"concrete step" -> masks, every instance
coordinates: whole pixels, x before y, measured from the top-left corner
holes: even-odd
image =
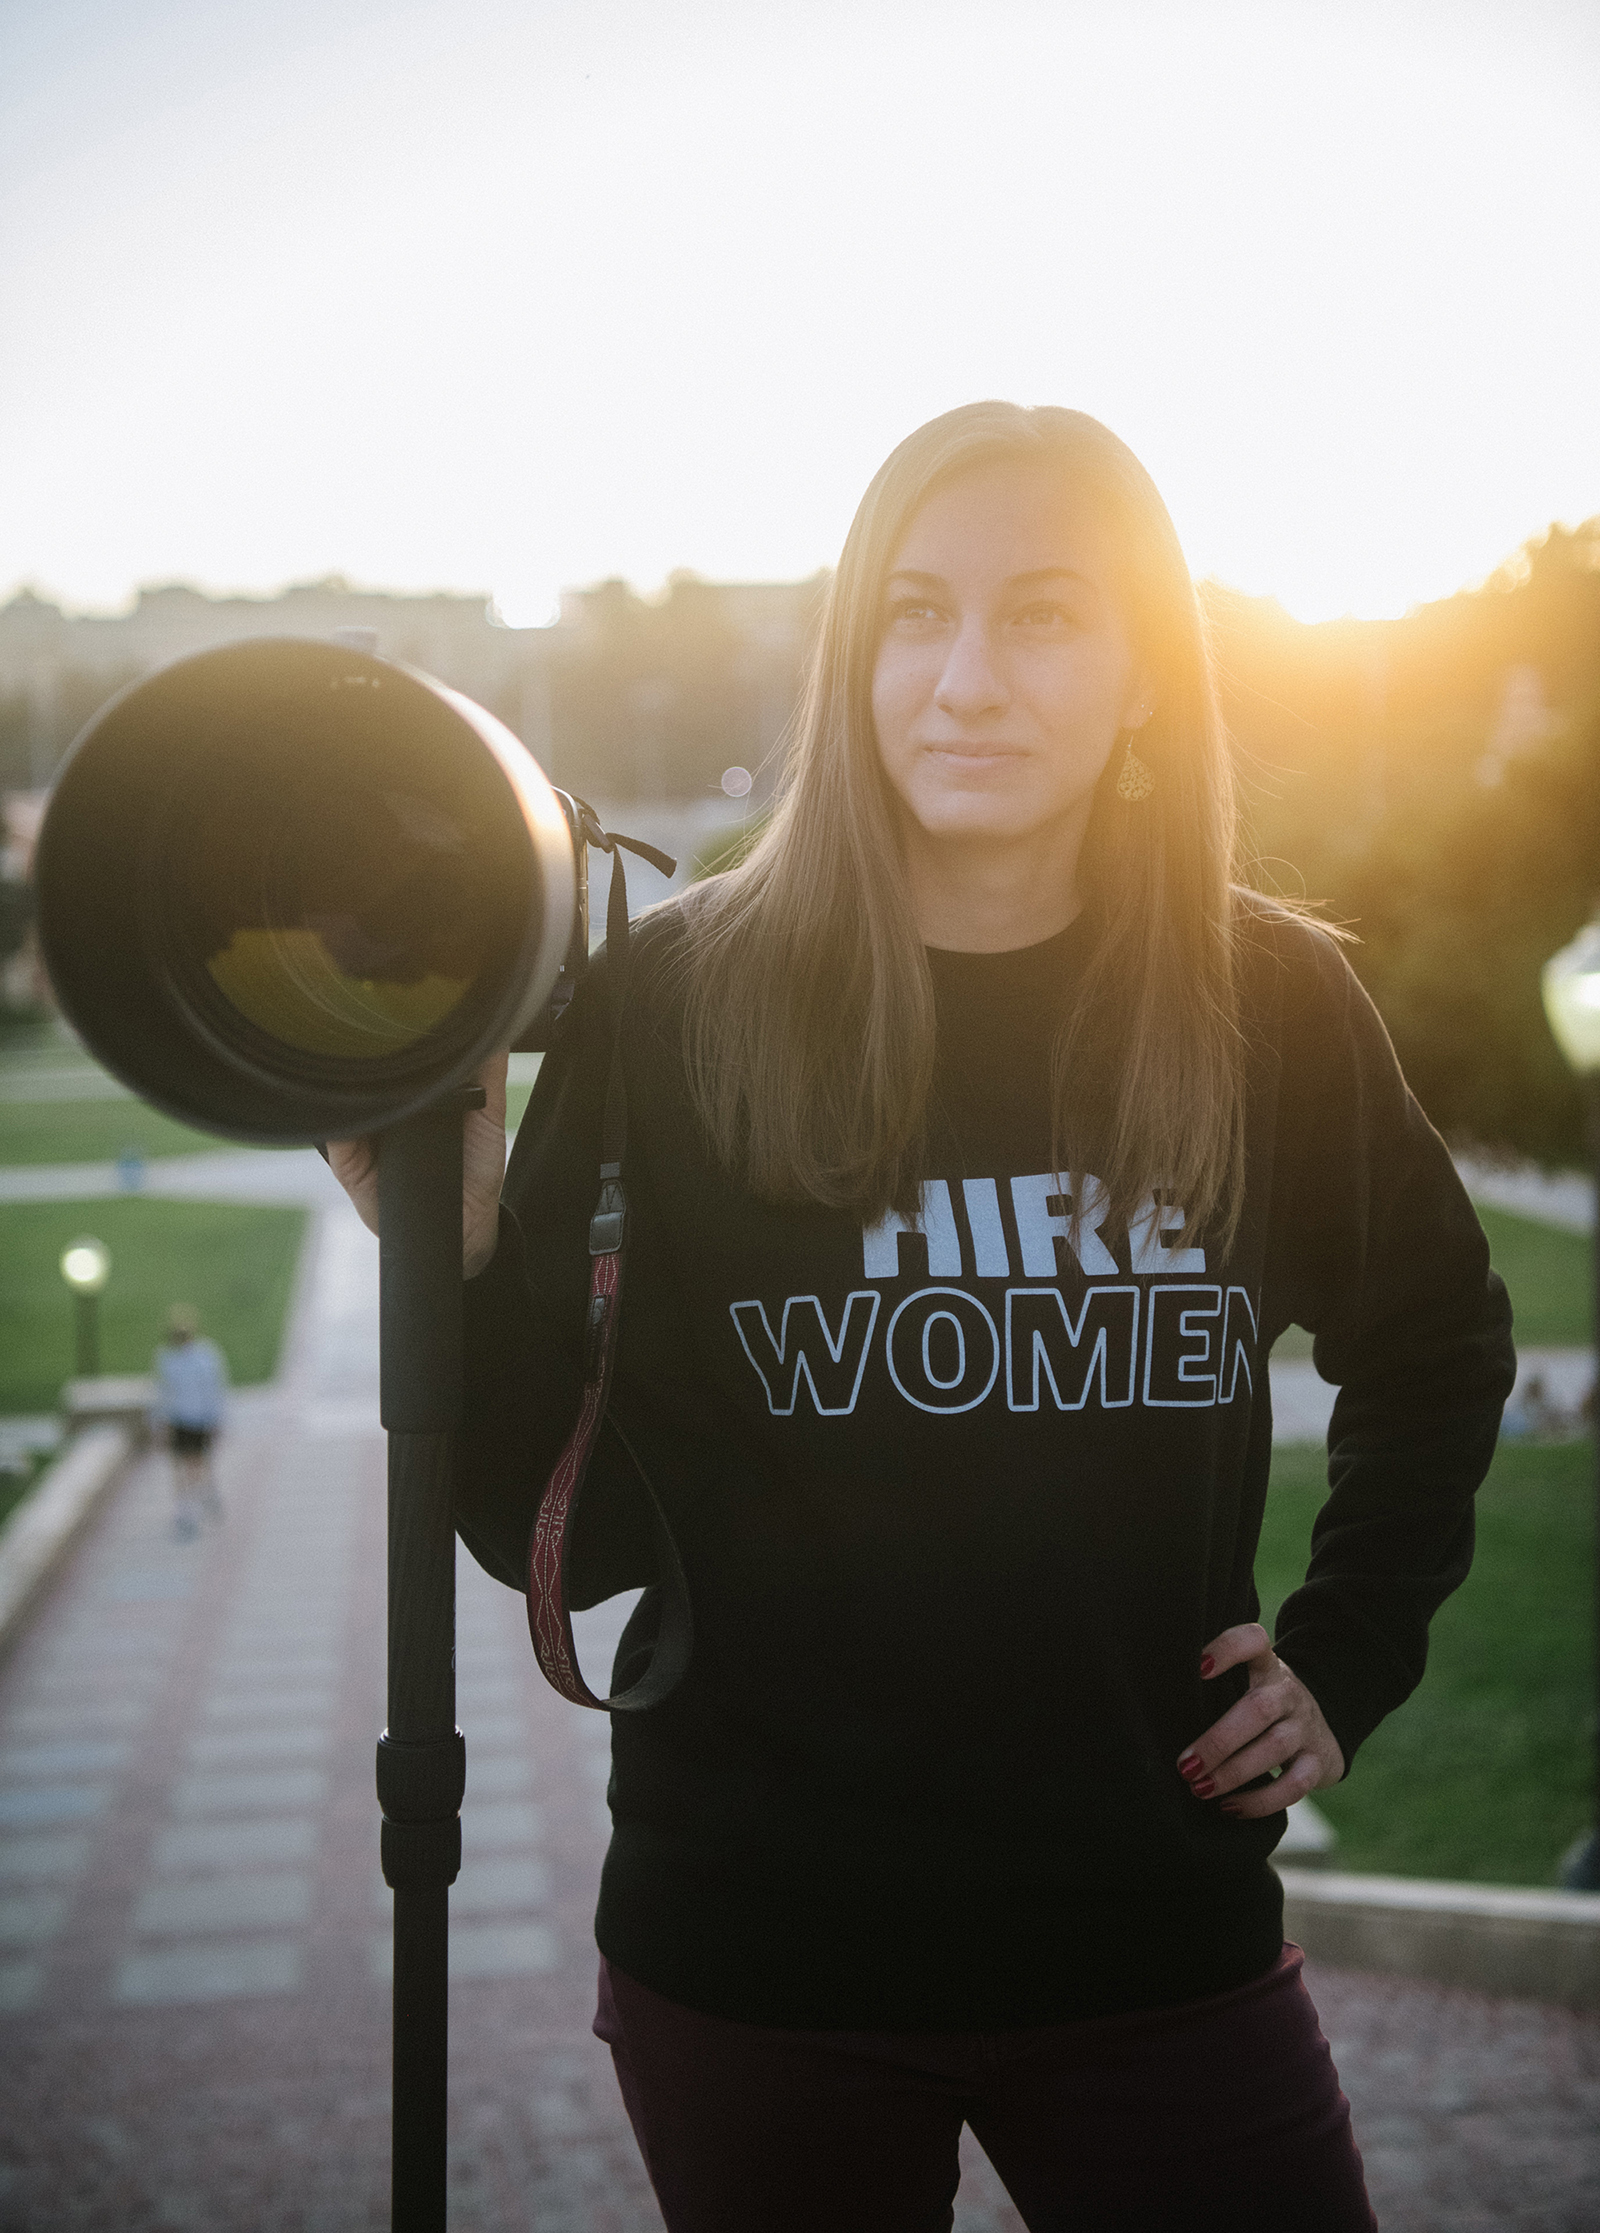
[[[1588,2012],[1600,2011],[1600,1893],[1509,1887],[1320,1870],[1284,1865],[1278,1870],[1285,1890],[1285,1937],[1302,1946],[1310,1957],[1341,1968],[1401,1975],[1505,1998],[1542,2001]]]

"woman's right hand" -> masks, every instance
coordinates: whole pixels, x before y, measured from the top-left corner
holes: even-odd
[[[470,1278],[484,1270],[495,1254],[498,1231],[498,1207],[506,1160],[505,1118],[508,1057],[503,1053],[490,1058],[476,1075],[485,1092],[485,1107],[466,1111],[463,1121],[463,1276]],[[367,1228],[376,1234],[379,1230],[377,1138],[367,1136],[345,1141],[327,1143],[327,1161]]]

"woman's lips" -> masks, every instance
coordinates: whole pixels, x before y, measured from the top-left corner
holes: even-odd
[[[1018,762],[1025,757],[1022,748],[1000,745],[929,744],[922,748],[925,755],[936,763],[942,763],[957,770],[982,770]]]

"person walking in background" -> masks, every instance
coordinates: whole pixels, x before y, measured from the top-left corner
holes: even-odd
[[[176,1305],[168,1314],[166,1338],[154,1354],[158,1393],[156,1416],[166,1425],[172,1457],[176,1502],[175,1531],[181,1540],[198,1534],[203,1516],[221,1520],[222,1508],[214,1474],[213,1446],[222,1422],[227,1386],[227,1364],[217,1344],[201,1335],[198,1315],[190,1306]]]

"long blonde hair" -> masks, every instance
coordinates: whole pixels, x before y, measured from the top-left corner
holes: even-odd
[[[985,401],[944,414],[913,433],[890,455],[861,500],[831,587],[792,740],[781,799],[761,840],[737,867],[693,889],[686,902],[685,1049],[692,1095],[716,1152],[758,1195],[879,1214],[914,1207],[923,1170],[926,1111],[934,1063],[934,997],[872,719],[871,690],[887,571],[913,516],[938,484],[977,465],[1017,458],[1058,479],[1109,533],[1116,586],[1157,707],[1137,744],[1156,781],[1149,799],[1127,805],[1114,793],[1121,752],[1114,752],[1094,802],[1079,871],[1100,925],[1089,965],[1055,1048],[1052,1087],[1056,1168],[1074,1168],[1076,1110],[1070,1083],[1094,1015],[1115,1018],[1114,1041],[1096,1031],[1097,1056],[1113,1064],[1107,1130],[1095,1146],[1107,1220],[1126,1225],[1151,1191],[1184,1210],[1189,1234],[1212,1222],[1225,1246],[1237,1223],[1243,1156],[1243,1070],[1230,887],[1236,833],[1232,777],[1197,598],[1165,504],[1135,456],[1097,420],[1070,410]]]

